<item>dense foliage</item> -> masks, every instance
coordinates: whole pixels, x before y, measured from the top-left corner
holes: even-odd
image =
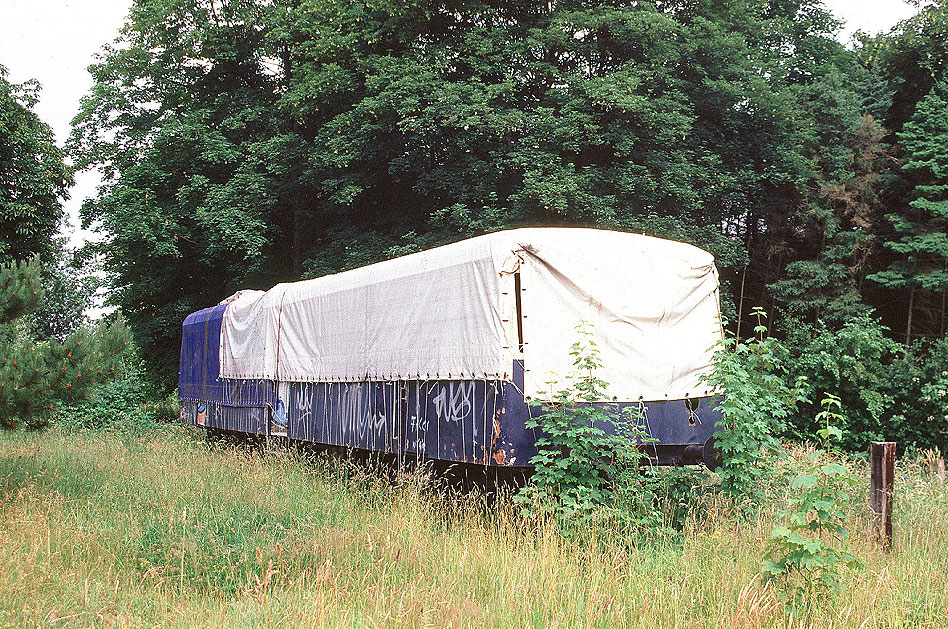
[[[38,257],[29,262],[0,264],[0,342],[4,349],[0,361],[0,426],[15,426],[18,420],[29,426],[43,425],[57,405],[86,399],[95,385],[111,380],[116,372],[116,357],[129,343],[129,332],[120,316],[111,322],[101,321],[95,326],[83,326],[69,334],[61,342],[54,338],[37,340],[20,325],[26,313],[40,303],[43,298]]]
[[[155,390],[144,377],[141,361],[135,346],[129,346],[114,359],[115,376],[91,388],[89,397],[60,407],[48,417],[50,422],[62,427],[72,429],[94,429],[132,434],[141,434],[157,428],[157,424],[178,421],[178,404],[176,395],[163,396]]]
[[[702,379],[716,394],[714,404],[722,416],[719,429],[715,434],[715,443],[723,458],[719,471],[722,490],[734,498],[755,501],[761,496],[764,481],[771,472],[772,459],[780,448],[778,436],[786,427],[792,412],[804,395],[802,389],[806,377],[799,378],[793,387],[789,385],[786,365],[788,358],[787,349],[775,338],[768,336],[764,323],[765,313],[757,309],[753,314],[758,318],[753,337],[746,342],[731,336],[722,340],[720,350],[715,353],[712,372]]]
[[[63,214],[61,203],[72,180],[71,169],[65,164],[62,151],[54,145],[51,129],[32,112],[40,90],[35,80],[18,86],[7,82],[4,69],[0,65],[0,349],[0,427],[14,427],[19,422],[32,427],[45,424],[51,412],[63,404],[87,399],[95,385],[108,381],[115,375],[115,357],[129,343],[129,332],[121,316],[92,326],[85,320],[84,310],[90,306],[96,283],[70,264],[61,239],[54,238]]]
[[[945,334],[946,272],[945,213],[948,142],[945,127],[948,9],[943,1],[930,2],[887,34],[857,36],[848,48],[835,39],[840,25],[819,1],[661,2],[344,2],[337,0],[137,0],[117,41],[106,47],[91,69],[95,83],[76,119],[69,150],[81,167],[102,167],[107,183],[83,208],[86,222],[101,227],[114,303],[122,308],[157,382],[173,386],[182,317],[241,288],[266,288],[279,281],[323,274],[483,232],[518,225],[591,225],[639,231],[694,243],[714,253],[722,274],[722,308],[738,338],[750,336],[752,307],[767,308],[777,337],[793,336],[790,373],[841,386],[852,446],[894,421],[920,445],[943,427],[914,429],[920,419],[911,410],[926,383],[898,388],[902,366],[927,374],[931,346]],[[857,365],[830,345],[845,336],[876,365]],[[829,365],[831,355],[851,364]]]
[[[851,318],[840,329],[833,330],[822,324],[814,328],[801,325],[787,334],[786,343],[788,356],[786,367],[790,379],[805,378],[812,400],[802,401],[784,435],[797,439],[812,439],[821,425],[813,419],[819,412],[817,401],[825,392],[831,392],[842,400],[838,426],[844,433],[838,444],[850,451],[864,451],[867,443],[873,440],[893,440],[907,446],[934,447],[948,451],[948,356],[945,339],[934,342],[915,341],[908,349],[889,337],[887,329],[867,315]]]
[[[91,69],[96,82],[77,119],[71,147],[81,164],[102,166],[108,182],[84,210],[87,221],[100,221],[109,238],[102,244],[115,278],[115,302],[123,308],[152,367],[171,380],[180,322],[186,312],[219,300],[237,288],[268,286],[278,280],[326,273],[401,252],[507,226],[538,224],[596,225],[638,230],[692,241],[714,252],[724,268],[744,265],[749,247],[764,253],[812,199],[823,170],[845,173],[851,151],[844,146],[823,157],[834,139],[848,141],[859,119],[852,56],[831,37],[836,24],[820,5],[807,2],[677,3],[364,3],[289,0],[268,5],[248,1],[156,0],[136,3],[117,43]]]
[[[50,259],[53,252],[51,244],[62,216],[61,200],[72,183],[72,172],[64,162],[62,151],[55,145],[51,128],[39,119],[32,110],[38,99],[39,87],[35,80],[19,85],[7,81],[5,68],[0,65],[0,261],[11,259],[23,259],[41,253],[44,259]]]

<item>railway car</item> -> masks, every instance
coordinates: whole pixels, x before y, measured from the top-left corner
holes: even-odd
[[[715,345],[721,338],[717,274],[712,255],[691,245],[632,233],[580,228],[525,228],[498,232],[317,279],[280,284],[267,291],[242,291],[218,305],[191,314],[184,320],[179,377],[181,421],[210,429],[380,452],[422,460],[451,461],[498,468],[528,468],[540,433],[526,426],[551,393],[551,381],[563,381],[572,366],[571,350],[581,321],[591,325],[603,364],[599,377],[609,384],[603,403],[620,410],[633,405],[654,441],[647,454],[658,464],[714,464],[713,434],[719,415],[701,375],[709,370]]]

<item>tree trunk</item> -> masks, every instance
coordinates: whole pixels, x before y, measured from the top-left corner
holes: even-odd
[[[945,331],[945,321],[946,299],[946,291],[947,290],[943,289],[941,298],[940,321],[940,337],[944,337]]]
[[[294,279],[299,279],[302,273],[300,219],[298,204],[293,202],[292,229],[292,271]]]
[[[736,338],[739,343],[741,336],[740,335],[742,314],[742,310],[744,299],[745,279],[746,281],[747,266],[745,266],[742,273],[738,308],[736,332]]]
[[[910,297],[908,307],[908,313],[905,344],[907,348],[910,343],[911,337],[912,319],[914,300],[914,296],[916,288],[913,284],[910,291]]]
[[[946,299],[946,290],[943,286],[941,298],[940,321],[940,338],[944,337],[945,331],[945,321]],[[948,273],[948,261],[946,259],[944,267],[945,272]]]

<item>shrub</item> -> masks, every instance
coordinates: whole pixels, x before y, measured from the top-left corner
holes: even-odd
[[[850,320],[838,330],[829,330],[821,322],[817,328],[802,325],[792,326],[793,331],[788,334],[787,345],[793,349],[788,362],[788,370],[792,375],[804,378],[815,391],[831,391],[841,399],[839,426],[845,436],[838,446],[851,451],[864,451],[869,441],[886,438],[891,435],[889,422],[894,410],[891,383],[894,373],[893,364],[902,347],[886,336],[887,329],[867,314]],[[799,439],[811,438],[820,427],[815,419],[820,410],[816,404],[803,401],[800,412],[786,434]]]
[[[727,335],[721,342],[713,360],[713,370],[702,379],[717,393],[713,402],[722,414],[715,440],[724,460],[718,470],[721,478],[721,490],[737,499],[755,501],[761,497],[763,482],[771,473],[773,459],[780,446],[777,435],[783,431],[787,420],[799,401],[803,399],[803,380],[797,380],[795,387],[789,386],[786,365],[788,353],[785,347],[774,338],[768,336],[763,321],[767,315],[757,307],[752,313],[758,320],[754,337],[746,342]]]
[[[791,481],[787,507],[777,514],[783,522],[772,529],[763,571],[767,582],[776,582],[787,597],[789,606],[808,612],[828,595],[839,591],[842,567],[859,568],[862,564],[858,559],[840,546],[848,539],[846,507],[848,492],[857,483],[845,465],[834,461],[840,454],[831,450],[831,440],[841,438],[844,433],[835,425],[845,417],[839,413],[840,399],[828,393],[822,401],[823,411],[816,415],[816,421],[825,423],[825,427],[817,431],[824,446],[824,450],[817,449],[809,455],[807,468]]]
[[[116,356],[129,345],[129,332],[120,315],[110,322],[102,321],[94,326],[83,326],[66,335],[62,342],[53,337],[38,341],[30,334],[25,334],[28,313],[36,309],[43,299],[39,258],[26,262],[8,262],[0,264],[0,345],[4,346],[0,359],[0,427],[15,427],[18,420],[32,428],[42,427],[48,422],[50,412],[63,404],[73,404],[86,398],[90,389],[114,377]]]
[[[603,403],[607,384],[595,374],[602,364],[590,327],[584,324],[576,328],[581,338],[572,346],[573,370],[567,377],[567,385],[543,402],[544,412],[529,422],[528,427],[542,429],[542,436],[537,442],[538,454],[529,461],[536,467],[531,481],[517,496],[518,502],[538,511],[541,516],[552,517],[567,531],[608,521],[622,529],[651,527],[661,522],[654,511],[652,487],[654,478],[649,470],[639,471],[639,465],[642,455],[638,449],[651,441],[641,422],[641,414],[634,411],[620,413],[615,405]]]
[[[870,316],[861,316],[849,321],[838,330],[830,330],[821,324],[816,328],[800,325],[791,327],[786,346],[792,348],[787,370],[794,376],[804,378],[814,390],[831,391],[841,399],[839,427],[844,435],[838,446],[847,451],[864,452],[869,442],[875,440],[897,441],[903,447],[922,449],[936,447],[944,450],[948,445],[948,338],[932,342],[918,342],[907,348],[887,337],[888,329]],[[819,410],[815,404],[804,402],[785,435],[798,439],[809,439],[820,427],[814,419]]]
[[[159,397],[146,381],[143,366],[135,351],[131,350],[123,355],[120,363],[119,374],[114,380],[91,389],[89,398],[60,409],[52,418],[53,422],[66,427],[81,429],[93,428],[119,431],[126,430],[134,431],[151,428],[158,422],[172,421],[177,418],[177,401],[168,396]]]
[[[653,491],[662,516],[662,526],[673,531],[683,531],[689,522],[704,521],[709,513],[709,508],[713,501],[714,489],[713,480],[710,473],[702,467],[674,466],[654,471]]]

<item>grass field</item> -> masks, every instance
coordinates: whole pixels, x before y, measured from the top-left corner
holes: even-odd
[[[922,462],[900,463],[897,473],[894,551],[879,552],[869,533],[861,496],[855,498],[850,549],[866,562],[865,571],[845,575],[843,593],[806,619],[789,615],[757,574],[778,501],[746,522],[732,516],[721,498],[705,495],[680,534],[631,543],[588,536],[567,542],[550,527],[518,520],[507,503],[487,507],[479,499],[445,500],[423,478],[408,475],[394,481],[347,464],[210,448],[191,431],[174,426],[139,435],[51,430],[44,433],[0,433],[0,626],[230,626],[679,627],[948,627],[948,491]]]

